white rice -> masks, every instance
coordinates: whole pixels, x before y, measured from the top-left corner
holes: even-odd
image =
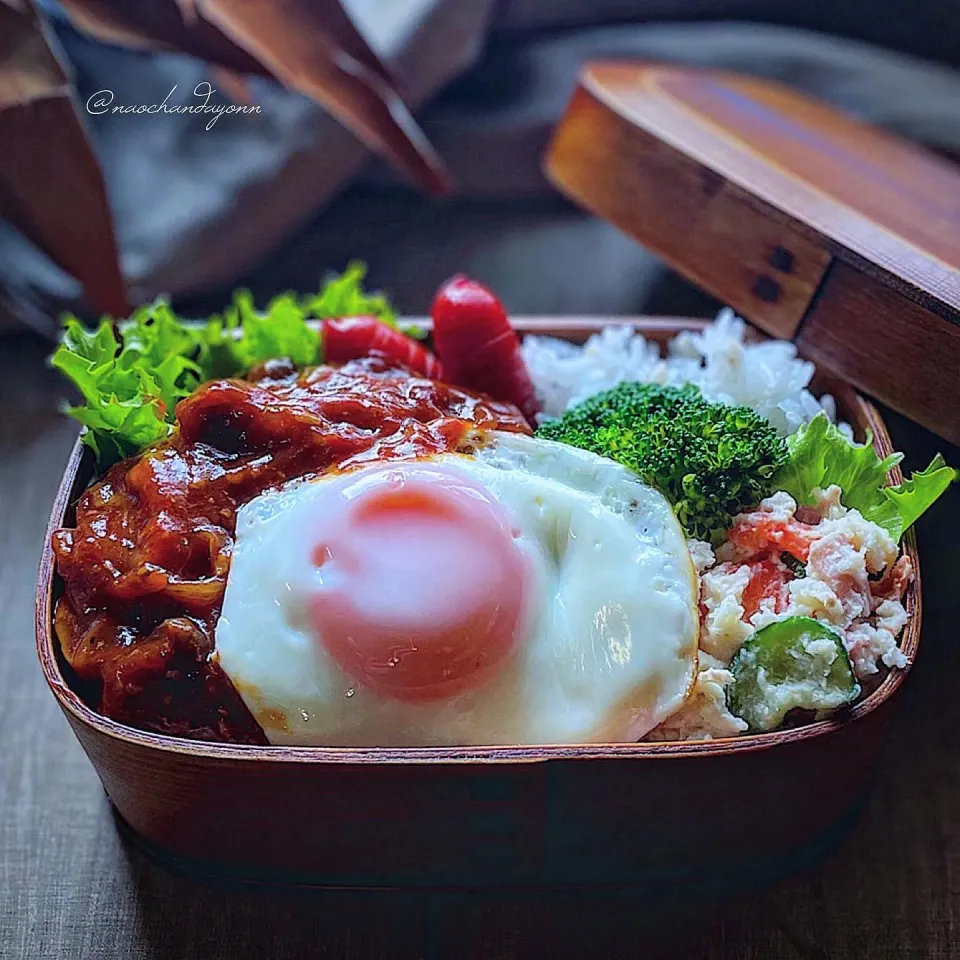
[[[785,437],[823,410],[835,421],[836,407],[830,394],[817,399],[807,389],[814,372],[814,365],[798,358],[795,346],[791,342],[771,340],[749,344],[745,342],[746,324],[727,307],[700,333],[682,332],[669,343],[667,358],[661,358],[658,344],[647,340],[630,326],[609,326],[590,338],[582,347],[549,337],[527,336],[523,342],[523,354],[546,417],[555,417],[588,397],[625,381],[653,382],[670,385],[695,383],[709,400],[750,407],[765,418]]]

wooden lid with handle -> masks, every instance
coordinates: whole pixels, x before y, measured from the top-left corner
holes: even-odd
[[[734,75],[657,65],[612,63],[588,65],[549,148],[545,169],[556,186],[586,208],[636,237],[675,268],[770,334],[795,340],[801,353],[956,444],[960,438],[960,167],[778,84]]]

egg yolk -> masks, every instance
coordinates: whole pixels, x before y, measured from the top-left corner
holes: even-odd
[[[484,683],[514,649],[521,626],[525,590],[528,579],[527,561],[515,539],[508,516],[487,491],[464,475],[448,469],[411,464],[394,466],[346,497],[344,506],[326,520],[313,553],[319,585],[308,600],[312,629],[332,657],[349,674],[382,697],[408,701],[427,701],[450,697]]]

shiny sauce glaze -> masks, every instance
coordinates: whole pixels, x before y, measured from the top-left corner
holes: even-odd
[[[177,426],[170,438],[138,456],[115,465],[82,495],[76,510],[76,527],[54,532],[53,547],[65,591],[56,606],[55,625],[62,651],[92,706],[115,720],[151,731],[209,741],[265,744],[265,735],[214,658],[214,634],[229,571],[237,509],[260,493],[294,478],[353,468],[368,462],[415,457],[458,449],[470,429],[530,431],[517,408],[415,375],[394,362],[375,355],[337,368],[320,367],[298,372],[286,361],[271,361],[251,371],[246,379],[207,382],[177,406]]]

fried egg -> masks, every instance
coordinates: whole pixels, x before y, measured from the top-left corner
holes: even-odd
[[[223,607],[216,631],[216,657],[273,744],[373,746],[536,744],[635,741],[683,705],[695,678],[698,638],[697,581],[682,531],[665,497],[614,461],[556,442],[503,432],[489,434],[470,452],[378,463],[287,484],[242,506]]]

